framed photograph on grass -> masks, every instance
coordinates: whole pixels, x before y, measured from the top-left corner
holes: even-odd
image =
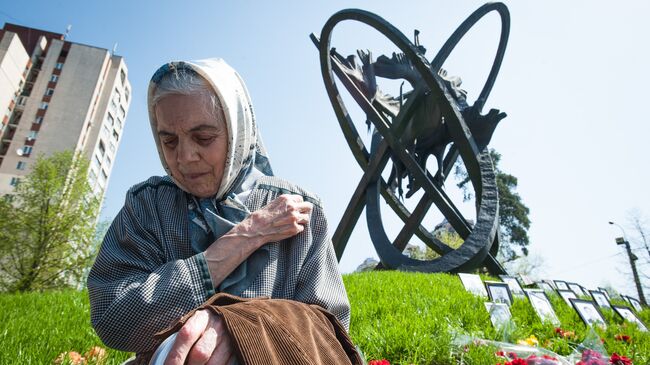
[[[563,299],[567,304],[569,307],[573,307],[572,306],[570,299],[578,299],[577,296],[572,290],[567,289],[565,290],[557,290],[557,292]]]
[[[500,277],[504,283],[507,283],[510,289],[511,294],[515,296],[520,296],[525,297],[525,294],[518,280],[514,277],[506,275],[500,275]]]
[[[520,278],[522,284],[525,286],[533,285],[535,282],[529,277],[528,276],[523,274],[519,274],[519,278]]]
[[[595,302],[597,303],[600,308],[605,308],[612,309],[612,307],[607,297],[603,292],[596,290],[589,290],[590,294],[594,301]]]
[[[568,286],[567,282],[559,280],[554,280],[555,285],[558,290],[570,290]]]
[[[624,296],[625,300],[635,309],[635,311],[639,312],[642,310],[642,306],[640,301],[635,298],[628,296]]]
[[[644,324],[630,308],[621,306],[613,306],[613,309],[625,320],[634,323],[638,326],[641,331],[647,332],[648,330],[647,326]]]
[[[611,301],[611,297],[607,289],[606,288],[598,287],[597,290],[601,292],[606,296],[609,301]]]
[[[479,275],[475,274],[459,273],[458,275],[462,283],[466,290],[477,296],[488,297],[487,290],[486,292],[485,286],[479,276]]]
[[[504,303],[508,305],[508,306],[512,305],[513,299],[509,287],[508,283],[486,281],[485,283],[490,300],[495,303]]]
[[[605,320],[600,311],[599,311],[595,302],[579,299],[570,299],[573,306],[578,313],[581,319],[589,326],[597,325],[603,328],[607,327]]]
[[[507,326],[507,325],[511,319],[511,313],[507,304],[503,303],[484,302],[485,306],[490,315],[490,318],[494,328],[498,329]]]
[[[553,292],[555,291],[552,286],[549,283],[542,281],[538,282],[536,282],[536,284],[538,288],[543,290],[546,292]]]
[[[531,304],[538,315],[542,321],[550,322],[556,326],[560,326],[560,322],[556,315],[550,302],[543,289],[526,289],[525,291],[529,299]]]
[[[567,283],[568,286],[570,290],[571,290],[578,296],[587,296],[588,294],[583,291],[582,286],[576,283]]]

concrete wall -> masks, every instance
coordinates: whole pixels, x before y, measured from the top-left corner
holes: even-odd
[[[16,95],[24,82],[23,74],[29,61],[29,56],[15,33],[5,31],[1,33],[0,46],[0,121],[10,114],[7,109],[12,101],[16,101]]]

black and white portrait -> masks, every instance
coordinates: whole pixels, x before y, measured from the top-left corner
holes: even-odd
[[[573,306],[578,313],[581,318],[587,325],[591,326],[596,325],[601,327],[606,328],[606,323],[602,315],[596,306],[595,302],[579,299],[571,299]]]
[[[613,309],[625,320],[629,322],[634,323],[638,326],[640,330],[646,332],[648,331],[647,327],[636,315],[631,309],[627,307],[617,306],[613,306]]]
[[[462,283],[466,290],[470,292],[475,295],[483,297],[488,297],[485,287],[482,281],[479,276],[475,274],[459,273],[458,275],[460,278]]]
[[[593,299],[597,304],[600,308],[607,308],[611,309],[611,305],[607,297],[603,292],[595,290],[591,290],[590,293]]]
[[[511,313],[507,304],[502,303],[484,302],[485,306],[490,315],[490,318],[493,325],[496,329],[502,328],[507,325],[511,318]]]
[[[531,303],[531,304],[542,321],[546,321],[551,322],[554,326],[559,326],[560,322],[556,315],[548,298],[545,293],[542,289],[527,289],[525,291]]]
[[[500,275],[500,277],[504,283],[507,283],[509,287],[511,294],[515,296],[525,296],[525,294],[518,280],[514,277],[506,275]]]
[[[563,299],[567,304],[567,305],[571,307],[572,305],[570,299],[577,299],[577,295],[571,290],[567,289],[566,290],[562,290],[558,289],[557,291],[558,293]]]
[[[508,283],[496,282],[486,282],[487,291],[491,300],[496,303],[504,303],[510,306],[513,302]]]

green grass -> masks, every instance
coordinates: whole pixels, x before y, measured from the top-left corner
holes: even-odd
[[[489,340],[515,342],[536,335],[540,345],[561,355],[568,355],[574,347],[585,339],[588,330],[575,311],[558,296],[552,295],[550,299],[565,331],[575,331],[576,337],[569,340],[562,338],[555,333],[555,325],[541,322],[526,299],[515,299],[511,310],[515,324],[514,330],[507,334],[495,332],[484,306],[484,300],[466,292],[457,276],[445,274],[426,274],[383,271],[345,275],[344,279],[352,307],[351,335],[354,341],[363,351],[367,359],[387,359],[393,364],[453,364],[464,363],[474,365],[493,365],[504,360],[494,357],[494,349],[486,346],[470,346],[460,350],[451,345],[453,337],[462,334]],[[604,346],[609,354],[614,352],[632,358],[635,364],[650,364],[650,335],[622,322],[617,314],[605,310],[604,314],[609,325],[606,331],[596,329],[597,335],[605,340]],[[617,334],[631,335],[632,345],[614,339]],[[646,309],[639,314],[643,322],[650,324],[650,309]],[[620,301],[614,301],[614,304],[625,305]]]
[[[52,364],[58,354],[68,351],[74,351],[83,354],[94,346],[105,347],[92,328],[90,322],[89,305],[86,292],[70,291],[15,294],[0,294],[0,360],[0,364]],[[129,354],[109,349],[106,364],[119,364],[128,358]]]
[[[588,331],[576,313],[560,297],[552,296],[551,300],[565,331],[575,331],[576,338],[564,339],[556,335],[554,325],[541,323],[525,299],[517,299],[511,308],[516,328],[509,334],[498,333],[493,329],[481,298],[477,298],[466,292],[457,276],[444,274],[420,274],[382,271],[345,275],[344,279],[352,307],[351,337],[363,351],[367,359],[387,359],[393,364],[429,364],[450,365],[454,364],[493,365],[504,361],[494,357],[494,348],[483,346],[456,347],[451,344],[455,335],[466,335],[493,340],[515,342],[535,334],[541,346],[566,356],[576,344],[583,342]],[[67,351],[85,352],[95,345],[104,347],[90,326],[88,301],[86,292],[62,291],[56,292],[17,294],[0,294],[0,364],[51,364],[58,354]],[[636,365],[650,364],[650,335],[622,322],[615,313],[604,311],[609,325],[607,330],[597,330],[597,335],[605,340],[604,345],[608,353],[616,352],[632,358]],[[109,349],[107,364],[119,364],[131,355]],[[613,339],[618,333],[632,336],[632,343],[628,344]],[[650,324],[650,309],[645,309],[639,315],[646,324]]]

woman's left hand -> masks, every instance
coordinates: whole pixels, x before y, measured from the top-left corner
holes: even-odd
[[[233,356],[231,340],[222,318],[211,312],[206,310],[199,310],[191,317],[186,322],[177,334],[176,339],[165,361],[165,365],[182,365],[186,363],[190,365],[200,364],[217,365],[228,365]]]

